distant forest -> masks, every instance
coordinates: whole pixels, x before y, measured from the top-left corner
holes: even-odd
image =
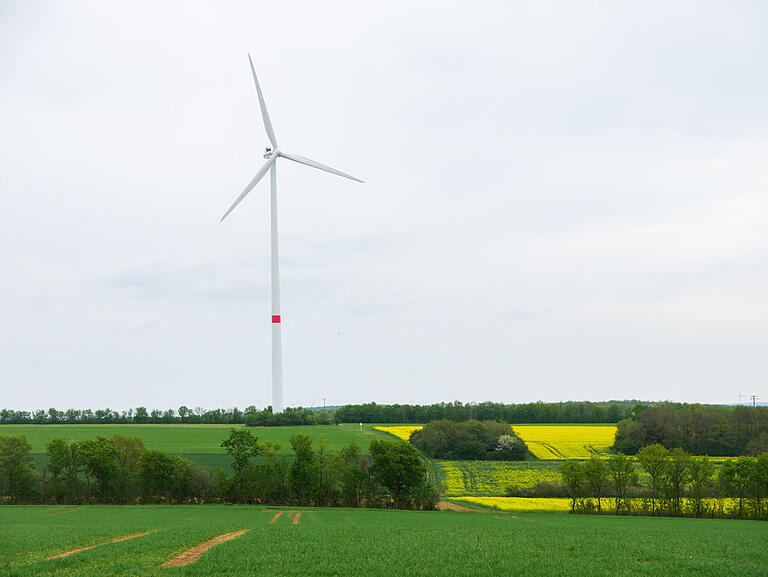
[[[382,405],[371,403],[359,405],[346,405],[336,410],[334,416],[340,422],[385,423],[401,423],[418,424],[445,419],[460,422],[469,420],[488,421],[500,421],[519,424],[528,423],[616,423],[621,420],[635,417],[654,403],[644,403],[634,400],[594,402],[585,401],[577,402],[573,401],[554,403],[537,402],[533,403],[509,404],[488,402],[476,403],[439,403],[428,405],[410,405],[404,404]]]
[[[120,411],[109,409],[76,409],[58,410],[54,408],[32,411],[0,410],[0,424],[170,424],[174,423],[207,424],[242,424],[256,426],[302,425],[344,423],[411,423],[418,424],[445,419],[460,422],[469,420],[490,421],[503,421],[511,423],[616,423],[623,419],[634,418],[654,403],[632,401],[536,403],[508,404],[487,402],[477,403],[439,403],[428,405],[408,405],[404,404],[382,405],[375,403],[342,406],[333,411],[315,410],[299,407],[286,409],[283,413],[274,414],[270,406],[260,411],[253,405],[241,410],[237,408],[211,410],[181,406],[177,409],[152,410],[142,407]]]
[[[724,456],[757,455],[768,451],[768,406],[751,407],[745,406],[720,406],[664,403],[647,409],[633,418],[619,421],[613,450],[635,455],[642,447],[658,443],[669,449],[680,448],[694,455]]]

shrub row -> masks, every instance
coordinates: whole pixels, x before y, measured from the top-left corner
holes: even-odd
[[[0,435],[0,501],[6,503],[60,503],[64,504],[97,503],[195,503],[218,502],[273,504],[277,505],[375,507],[431,509],[435,507],[437,495],[427,476],[425,467],[417,450],[405,441],[372,440],[366,456],[354,442],[336,452],[329,449],[327,440],[321,437],[315,444],[308,435],[298,434],[290,438],[292,458],[280,453],[280,445],[268,442],[262,444],[246,429],[232,429],[222,445],[232,458],[231,474],[219,467],[212,472],[176,455],[157,450],[147,450],[140,439],[117,435],[81,441],[54,439],[47,446],[48,461],[42,475],[36,471],[26,438],[21,435]]]

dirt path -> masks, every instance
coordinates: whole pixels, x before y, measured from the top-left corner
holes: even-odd
[[[74,554],[84,551],[92,549],[96,547],[104,545],[128,540],[136,538],[146,536],[152,532],[145,532],[143,533],[135,534],[114,539],[110,541],[76,549],[72,550],[46,558],[46,560],[49,560],[67,557]]]
[[[437,505],[437,510],[461,511],[482,512],[486,512],[485,510],[468,508],[448,501],[440,501]]]
[[[207,551],[211,548],[219,544],[236,538],[244,534],[249,529],[244,529],[239,531],[223,534],[190,549],[164,563],[161,567],[178,567],[187,565],[195,562]]]

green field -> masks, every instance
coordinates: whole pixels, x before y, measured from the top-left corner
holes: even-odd
[[[768,525],[760,522],[575,515],[547,513],[434,512],[305,508],[298,524],[292,524],[293,513],[286,513],[270,525],[279,508],[207,505],[203,506],[89,506],[80,507],[20,506],[0,507],[0,574],[10,577],[69,575],[129,576],[178,575],[194,576],[319,575],[391,576],[428,575],[524,575],[528,576],[605,575],[687,575],[748,576],[763,574],[768,564]],[[247,528],[245,535],[212,548],[193,564],[178,568],[163,568],[159,566],[186,549],[219,535]],[[49,556],[149,530],[152,534],[123,542],[106,544],[61,559],[45,560]]]
[[[204,466],[229,466],[230,460],[221,445],[221,441],[227,437],[230,428],[240,428],[244,425],[186,425],[182,424],[152,425],[131,424],[127,425],[0,425],[0,434],[25,435],[32,448],[32,453],[38,468],[42,468],[46,459],[46,443],[57,437],[73,440],[93,439],[99,435],[109,437],[115,435],[141,438],[146,448],[157,449],[180,455]],[[364,424],[362,428],[357,424],[341,424],[336,426],[320,425],[277,427],[254,427],[249,429],[261,442],[268,441],[280,443],[284,454],[291,454],[289,439],[293,434],[300,433],[306,434],[316,440],[323,436],[327,437],[330,449],[337,450],[353,441],[366,451],[369,443],[373,438],[391,438],[388,434],[373,430],[374,424]]]
[[[92,439],[99,435],[104,436],[120,435],[141,438],[147,449],[157,449],[172,453],[223,453],[220,443],[227,435],[230,428],[240,428],[244,425],[189,425],[179,424],[159,425],[155,424],[147,425],[134,424],[124,425],[74,425],[0,425],[0,434],[25,435],[32,448],[32,453],[45,453],[46,444],[52,439],[59,437],[71,440]],[[385,435],[372,429],[375,425],[363,425],[362,431],[358,424],[342,424],[337,426],[325,425],[291,426],[285,427],[255,427],[248,429],[262,442],[267,440],[282,443],[284,453],[290,452],[289,437],[297,433],[304,433],[316,439],[323,435],[329,439],[331,448],[338,449],[352,441],[366,446],[372,438]]]

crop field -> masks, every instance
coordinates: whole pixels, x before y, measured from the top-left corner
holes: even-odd
[[[177,575],[193,576],[326,575],[387,576],[397,575],[478,576],[517,575],[536,576],[603,575],[749,576],[761,574],[768,565],[767,529],[764,522],[573,515],[559,513],[438,511],[430,512],[363,509],[288,509],[242,506],[207,505],[203,506],[13,506],[0,508],[0,574],[10,577],[98,575],[103,577]],[[206,553],[197,547],[221,536]]]
[[[512,425],[513,431],[525,441],[530,451],[539,460],[588,459],[592,454],[607,455],[610,448],[613,444],[616,432],[616,426],[599,424],[591,425]],[[393,435],[407,441],[413,431],[421,429],[422,425],[377,426],[376,429]]]
[[[391,426],[378,426],[374,427],[376,430],[384,432],[403,440],[409,440],[412,433],[417,430],[421,429],[423,425],[393,425]]]
[[[592,454],[607,455],[610,448],[613,444],[616,432],[616,427],[611,425],[513,425],[513,430],[527,445],[531,453],[537,458],[543,460],[588,459]]]
[[[551,461],[526,461],[522,462],[510,461],[435,461],[436,474],[446,497],[455,497],[463,495],[484,496],[497,496],[504,495],[508,487],[530,488],[541,482],[559,483],[561,479],[558,469],[559,463]]]
[[[73,440],[93,439],[97,436],[108,436],[118,435],[141,438],[147,449],[157,449],[180,455],[204,466],[229,466],[230,459],[221,446],[221,441],[226,438],[231,428],[240,428],[244,425],[176,424],[85,425],[74,424],[70,425],[0,425],[0,435],[25,435],[32,448],[32,454],[39,469],[45,462],[46,443],[57,437]],[[282,444],[281,453],[291,454],[289,438],[296,433],[307,434],[315,440],[324,435],[328,440],[330,448],[336,450],[354,441],[365,451],[371,439],[387,435],[374,429],[374,425],[342,424],[336,426],[320,425],[273,427],[253,427],[248,430],[261,441],[270,441]]]

